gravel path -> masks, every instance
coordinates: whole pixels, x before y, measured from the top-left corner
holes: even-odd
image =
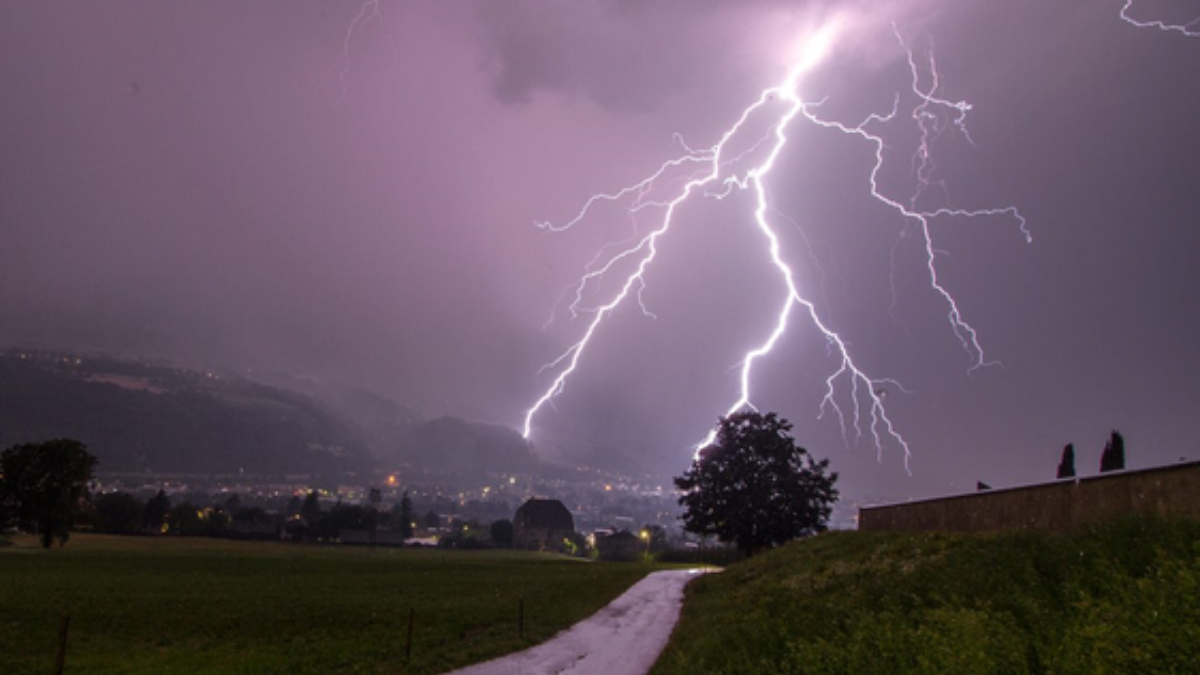
[[[703,572],[697,569],[654,572],[636,584],[606,607],[545,643],[517,653],[455,671],[446,675],[631,675],[645,675],[664,648],[680,614],[684,586]]]

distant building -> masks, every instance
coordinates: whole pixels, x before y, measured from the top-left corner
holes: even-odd
[[[646,542],[627,530],[623,530],[606,535],[596,535],[595,544],[601,560],[629,562],[636,561],[646,548]]]
[[[564,505],[559,500],[539,499],[530,499],[518,508],[513,519],[514,531],[514,547],[519,549],[536,550],[553,550],[560,551],[564,549],[563,540],[573,534],[575,530],[573,517]]]

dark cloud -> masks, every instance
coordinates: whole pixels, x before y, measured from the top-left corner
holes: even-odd
[[[514,426],[550,379],[538,368],[563,353],[584,325],[554,304],[604,245],[652,224],[606,204],[570,233],[543,233],[533,222],[571,218],[592,192],[628,185],[680,152],[674,131],[696,147],[711,144],[761,88],[778,81],[797,48],[796,34],[837,11],[847,27],[830,61],[805,82],[805,95],[826,100],[820,114],[853,123],[903,100],[889,133],[881,189],[905,197],[913,189],[911,111],[906,64],[890,22],[918,53],[935,55],[945,96],[970,100],[973,145],[947,130],[932,147],[947,192],[930,197],[961,207],[1018,204],[1030,219],[1032,246],[1007,219],[935,222],[941,276],[1000,367],[973,372],[947,323],[945,302],[929,290],[920,242],[899,218],[865,196],[874,148],[824,130],[797,127],[770,185],[799,282],[872,373],[901,379],[915,394],[892,392],[887,403],[913,448],[913,477],[906,476],[893,443],[878,460],[870,442],[843,434],[831,412],[817,418],[830,363],[825,343],[800,316],[755,388],[756,403],[792,418],[801,444],[834,461],[853,495],[909,496],[1050,478],[1063,443],[1075,441],[1082,470],[1115,426],[1129,439],[1131,467],[1196,455],[1193,438],[1197,267],[1189,260],[1200,244],[1192,219],[1200,200],[1192,185],[1200,143],[1189,131],[1200,105],[1193,80],[1200,40],[1129,26],[1114,7],[976,2],[819,3],[761,2],[435,3],[386,5],[344,41],[360,6],[307,2],[210,2],[179,6],[132,0],[116,3],[5,3],[0,8],[0,342],[79,346],[295,374],[386,394],[428,416],[450,414]],[[780,294],[742,195],[687,204],[642,296],[657,319],[623,310],[608,324],[555,405],[538,418],[537,444],[564,453],[612,448],[675,472],[735,393],[739,357],[772,325]]]
[[[659,2],[601,1],[561,5],[532,1],[477,4],[478,19],[484,28],[487,70],[491,74],[498,99],[507,104],[527,104],[539,92],[586,98],[616,113],[647,113],[670,97],[701,82],[723,81],[745,75],[755,64],[744,57],[756,41],[756,33],[819,11],[821,3],[762,1],[733,4],[726,2]]]
[[[615,112],[644,112],[654,107],[670,90],[679,70],[676,54],[664,59],[656,43],[662,39],[661,32],[645,10],[623,4],[591,3],[569,6],[551,6],[544,3],[479,4],[479,19],[485,25],[489,39],[488,69],[493,78],[496,96],[506,104],[528,104],[538,91],[585,97]]]

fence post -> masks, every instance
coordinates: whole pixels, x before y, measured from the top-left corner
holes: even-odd
[[[55,675],[62,675],[65,665],[65,657],[68,637],[70,618],[70,614],[66,612],[63,616],[60,627],[59,636],[59,642],[55,667]]]

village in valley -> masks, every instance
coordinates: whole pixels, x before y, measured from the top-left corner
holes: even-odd
[[[517,509],[532,498],[560,501],[572,523],[535,547],[588,556],[606,536],[625,532],[642,543],[641,551],[696,546],[680,530],[678,496],[668,478],[582,465],[564,466],[542,462],[510,431],[448,417],[422,422],[382,398],[360,393],[326,403],[312,396],[225,373],[144,360],[47,350],[11,349],[0,355],[0,378],[21,394],[1,410],[6,433],[17,436],[33,421],[43,421],[96,441],[88,446],[100,459],[90,489],[98,508],[93,530],[132,534],[178,534],[336,544],[418,545],[457,548],[513,547],[517,542],[507,529],[518,523]],[[166,420],[154,426],[130,425],[102,412],[117,404],[150,412]],[[134,525],[133,502],[152,512]],[[104,522],[106,506],[114,513]]]
[[[629,550],[644,553],[673,549],[694,550],[700,541],[680,530],[678,495],[669,485],[640,483],[616,474],[578,483],[527,476],[497,475],[493,485],[458,490],[453,485],[404,484],[401,472],[387,474],[377,486],[350,483],[328,484],[310,475],[165,475],[98,472],[93,484],[93,498],[102,506],[106,495],[129,494],[145,505],[164,497],[170,504],[160,522],[135,528],[138,533],[191,534],[262,540],[283,540],[329,544],[399,546],[438,546],[446,548],[515,548],[564,552],[584,556],[611,550],[618,541],[622,551],[617,557],[630,559]]]

